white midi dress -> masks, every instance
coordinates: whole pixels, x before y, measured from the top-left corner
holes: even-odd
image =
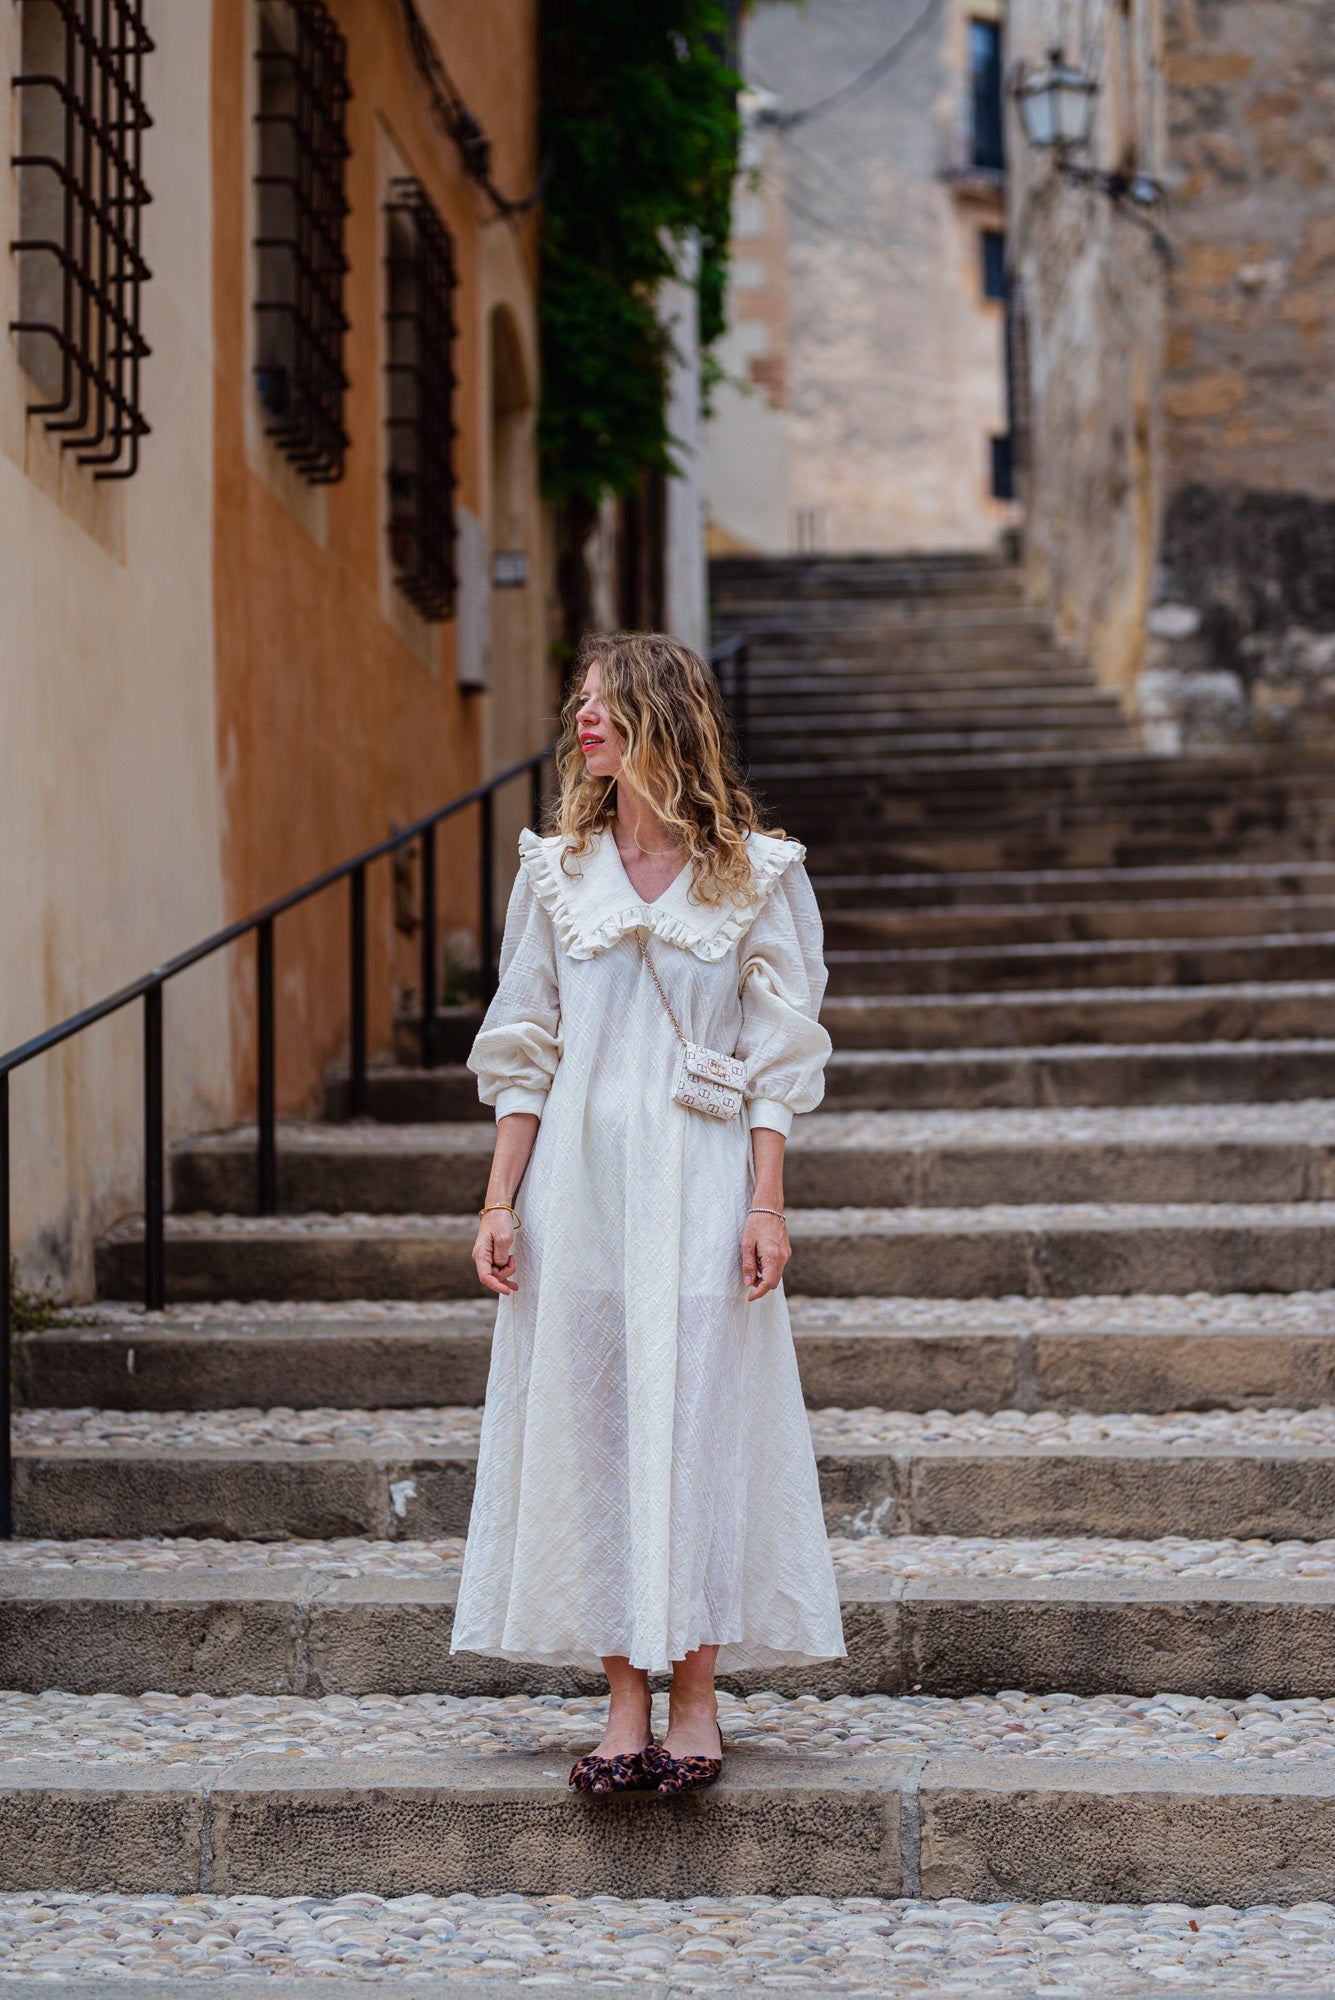
[[[516,1206],[518,1289],[498,1310],[452,1649],[585,1668],[610,1655],[659,1672],[703,1644],[719,1645],[721,1671],[776,1667],[844,1655],[845,1647],[812,1447],[783,1289],[748,1304],[739,1250],[752,1187],[750,1127],[788,1130],[793,1116],[819,1103],[830,1040],[817,1020],[825,982],[820,917],[797,843],[750,834],[753,899],[746,908],[694,902],[689,868],[648,905],[633,889],[609,832],[563,869],[564,839],[521,835],[521,865],[507,914],[499,984],[470,1058],[485,1103],[542,1120]],[[746,1063],[746,1112],[725,1123],[677,1106],[670,1096],[679,1043],[641,954],[639,933],[686,1036]]]

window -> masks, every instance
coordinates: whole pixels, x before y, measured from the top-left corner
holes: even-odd
[[[150,123],[143,95],[143,64],[153,45],[142,24],[142,0],[23,0],[18,109],[19,231],[12,248],[19,253],[19,313],[10,330],[18,335],[20,360],[40,393],[28,406],[97,479],[126,479],[138,469],[139,441],[150,432],[140,407],[141,364],[149,352],[140,330],[141,289],[150,274],[140,251],[142,210],[150,198],[142,173],[142,137]]]
[[[454,497],[453,344],[454,340],[453,297],[456,281],[452,238],[418,180],[403,176],[392,182],[385,210],[387,289],[387,433],[389,554],[398,587],[424,618],[437,623],[454,614],[456,588]]]
[[[345,257],[344,252],[347,83],[345,43],[320,0],[259,0],[257,209],[256,388],[267,419],[266,432],[307,482],[326,485],[342,478],[348,441],[342,422],[347,380],[343,370]]]
[[[991,492],[993,497],[1000,500],[1013,500],[1016,495],[1013,434],[1009,432],[1002,436],[993,436],[990,441],[991,463]]]
[[[1009,294],[1006,267],[1006,240],[1003,231],[985,230],[980,235],[980,252],[983,296],[988,299],[1004,302]]]
[[[1004,167],[1002,84],[1002,30],[999,22],[974,19],[969,22],[969,43],[972,128],[972,164],[977,167],[1001,171]]]

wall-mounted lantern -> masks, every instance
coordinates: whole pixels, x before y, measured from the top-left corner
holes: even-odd
[[[1015,92],[1026,137],[1035,149],[1075,150],[1088,144],[1098,86],[1084,71],[1066,62],[1060,47],[1050,50],[1046,69],[1022,78]]]
[[[1067,61],[1060,46],[1049,50],[1046,68],[1020,76],[1013,86],[1025,138],[1035,151],[1050,153],[1062,178],[1099,190],[1120,208],[1150,228],[1156,249],[1171,261],[1171,246],[1145,214],[1162,200],[1163,187],[1153,176],[1142,171],[1100,170],[1072,157],[1089,146],[1099,85],[1086,70]]]

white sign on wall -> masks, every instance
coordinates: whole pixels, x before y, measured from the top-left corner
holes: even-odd
[[[464,507],[456,508],[456,557],[458,568],[457,603],[457,673],[460,686],[482,690],[489,686],[491,646],[490,617],[490,570],[486,533],[479,519]]]

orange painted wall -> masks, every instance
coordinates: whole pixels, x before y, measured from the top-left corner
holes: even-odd
[[[246,184],[255,167],[246,78],[254,0],[215,0],[213,150],[215,222],[217,699],[225,890],[230,915],[239,915],[478,781],[482,698],[456,687],[453,625],[447,625],[438,677],[383,613],[381,575],[384,493],[381,441],[381,164],[386,130],[451,227],[458,262],[456,458],[459,503],[483,513],[485,319],[478,296],[483,231],[510,230],[528,285],[529,313],[536,288],[535,221],[499,222],[432,118],[428,93],[410,57],[397,0],[328,0],[349,47],[348,253],[345,426],[352,438],[343,482],[328,489],[324,547],[254,463],[246,445],[246,399],[252,395]],[[490,0],[483,10],[425,1],[422,15],[465,98],[493,140],[493,175],[506,191],[528,189],[537,173],[536,0]],[[326,1067],[343,1046],[347,1014],[347,893],[340,888],[280,922],[277,931],[279,1091],[283,1108],[310,1106]],[[391,927],[388,864],[379,864],[370,888],[372,1046],[388,1039],[392,977],[413,978],[415,949]],[[463,820],[441,840],[442,914],[446,922],[474,922],[472,825]],[[235,967],[233,1018],[240,1109],[254,1073],[251,953],[242,948]]]

